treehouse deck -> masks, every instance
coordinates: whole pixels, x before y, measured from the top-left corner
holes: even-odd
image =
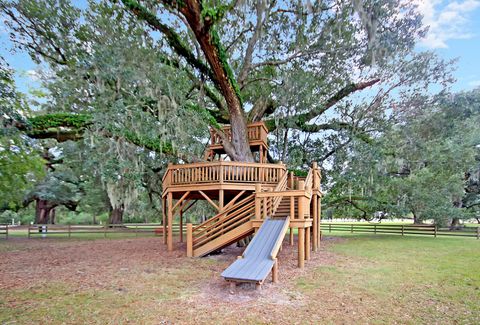
[[[199,199],[208,202],[217,212],[195,228],[190,222],[186,226],[187,255],[191,257],[200,257],[228,246],[250,235],[255,234],[253,241],[257,243],[256,250],[265,243],[265,247],[273,245],[269,238],[262,238],[267,231],[258,231],[266,220],[284,220],[288,220],[290,244],[293,245],[294,228],[298,233],[298,267],[304,267],[304,261],[310,259],[310,252],[318,249],[320,238],[320,201],[321,197],[320,184],[320,170],[315,162],[306,177],[297,177],[287,171],[286,166],[282,163],[274,164],[266,163],[266,129],[262,122],[249,127],[249,140],[251,136],[251,146],[259,147],[258,163],[250,163],[226,161],[221,160],[222,150],[217,147],[218,138],[215,132],[211,132],[212,140],[206,155],[211,161],[201,163],[169,165],[163,179],[163,215],[164,239],[169,251],[173,250],[173,226],[173,219],[178,215],[180,227],[180,239],[183,243],[184,215]],[[276,271],[276,255],[274,260],[262,264],[274,266]],[[223,128],[224,134],[228,134],[228,128]],[[234,277],[228,277],[229,281],[234,281]],[[243,272],[247,274],[241,262]],[[220,160],[212,160],[218,156]],[[249,263],[256,263],[249,259]]]

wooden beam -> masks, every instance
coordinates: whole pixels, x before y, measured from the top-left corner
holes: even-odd
[[[167,243],[167,247],[168,251],[173,251],[173,226],[172,228],[173,222],[173,212],[172,205],[173,201],[171,192],[169,192],[167,196],[167,212],[168,228]]]
[[[218,199],[219,205],[218,203],[219,208],[219,212],[222,212],[224,209],[224,191],[225,190],[221,189],[219,191],[219,201]]]
[[[312,249],[315,253],[316,252],[318,248],[318,199],[317,195],[313,195],[313,227],[312,225],[313,235]]]
[[[173,208],[172,210],[173,214],[174,212],[177,208],[190,193],[190,191],[187,191],[177,202]]]
[[[187,226],[187,234],[186,232],[187,240],[187,257],[193,257],[193,239],[192,237],[193,227],[191,223],[188,223]]]
[[[310,260],[311,240],[311,234],[310,227],[309,227],[305,229],[305,260]]]
[[[244,190],[240,192],[231,200],[230,201],[224,208],[224,210],[229,208],[236,202],[238,198],[242,196],[246,191]]]
[[[278,283],[278,260],[279,259],[275,258],[274,263],[272,270],[272,282],[274,283]]]
[[[162,216],[163,230],[163,234],[162,234],[164,243],[166,246],[167,242],[167,238],[166,236],[167,228],[166,221],[167,223],[166,216],[166,199],[162,198]]]
[[[213,207],[217,209],[218,212],[220,210],[218,206],[202,191],[198,191]]]
[[[180,209],[179,218],[180,216],[179,225],[180,231],[179,235],[180,239],[180,243],[183,243],[183,211],[184,210]]]
[[[194,200],[189,206],[182,210],[185,212],[189,210],[198,200]]]

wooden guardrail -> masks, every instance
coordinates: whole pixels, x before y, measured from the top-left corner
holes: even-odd
[[[9,231],[9,225],[7,224],[0,224],[0,236],[5,236],[5,239],[8,239]]]
[[[247,125],[247,136],[249,142],[262,141],[267,143],[267,139],[268,131],[263,122],[258,122]],[[210,129],[211,137],[211,141],[210,145],[213,146],[217,145],[220,146],[222,145],[222,137],[217,133],[215,129]],[[222,127],[222,131],[229,140],[231,140],[231,127],[229,126]]]
[[[163,184],[164,188],[180,185],[189,185],[211,183],[251,183],[277,184],[286,172],[286,168],[284,164],[268,164],[221,161],[211,162],[197,163],[184,165],[180,164],[176,165],[169,165],[167,170],[163,178]]]
[[[118,233],[129,233],[137,235],[146,233],[157,234],[163,234],[163,225],[158,223],[152,223],[150,224],[144,223],[138,224],[114,224],[101,226],[99,225],[48,225],[40,224],[30,225],[28,228],[28,239],[39,235],[43,237],[50,235],[66,235],[70,238],[74,234],[103,234],[103,236],[107,238],[107,234]],[[180,228],[179,224],[174,224],[172,227],[174,233],[180,233]]]
[[[321,225],[323,232],[334,232],[338,231],[342,232],[359,233],[389,234],[408,235],[424,235],[436,237],[441,236],[470,237],[480,239],[480,227],[473,227],[462,230],[450,230],[446,228],[439,228],[434,225],[417,225],[413,224],[397,225],[382,224],[380,223],[376,224],[334,223],[322,223]]]

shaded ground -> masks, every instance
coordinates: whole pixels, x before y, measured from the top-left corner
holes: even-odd
[[[477,240],[414,238],[403,238],[391,236],[347,236],[343,238],[326,238],[319,253],[314,254],[304,270],[296,269],[296,250],[285,242],[280,256],[280,283],[273,285],[269,279],[261,291],[255,291],[248,283],[238,287],[234,295],[230,294],[226,283],[219,275],[241,253],[241,249],[231,246],[222,254],[200,259],[185,258],[183,245],[178,244],[174,252],[168,253],[159,237],[96,240],[40,239],[28,240],[16,239],[0,242],[0,323],[28,324],[33,323],[163,324],[242,323],[356,323],[480,323],[480,244]]]

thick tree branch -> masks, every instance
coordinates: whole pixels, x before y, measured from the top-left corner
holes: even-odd
[[[189,64],[214,81],[215,77],[209,67],[204,63],[197,59],[187,46],[182,43],[179,35],[172,29],[163,23],[152,13],[145,7],[135,0],[122,0],[122,3],[134,14],[140,19],[145,21],[150,27],[162,33],[166,38],[169,45],[177,54],[186,59]]]

